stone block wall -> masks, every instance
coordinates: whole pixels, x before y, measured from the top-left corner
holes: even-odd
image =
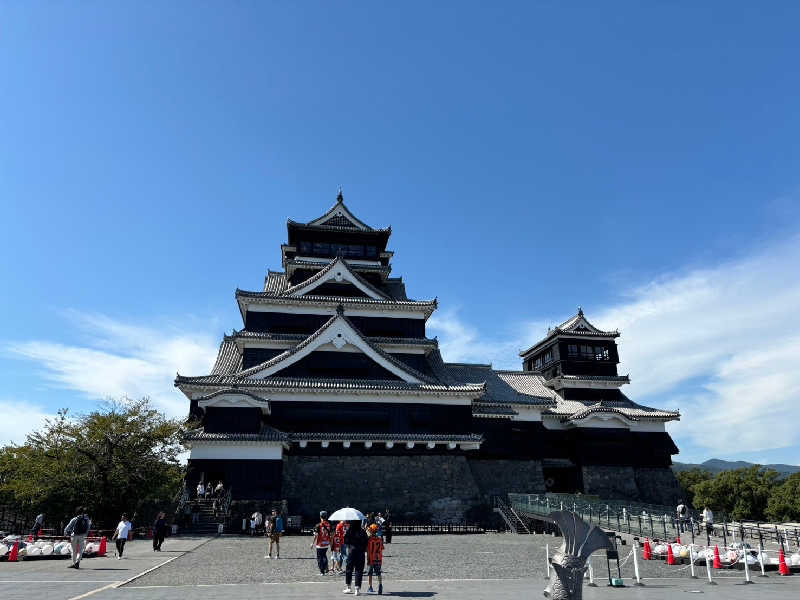
[[[640,495],[635,477],[634,468],[630,466],[610,466],[586,465],[582,467],[583,487],[585,494],[596,495],[606,498],[637,500]]]
[[[481,504],[481,493],[464,455],[442,455],[382,456],[313,456],[291,455],[284,456],[282,496],[288,500],[290,513],[316,520],[320,510],[332,511],[345,506],[353,506],[363,511],[384,511],[388,506],[396,518],[430,520],[444,523],[461,521],[470,510]]]
[[[640,467],[634,469],[636,484],[639,491],[640,499],[645,502],[670,506],[675,505],[682,496],[682,490],[671,467]]]
[[[472,473],[482,495],[487,499],[494,495],[501,495],[507,493],[545,493],[545,487],[541,460],[477,459],[469,459],[468,462]]]

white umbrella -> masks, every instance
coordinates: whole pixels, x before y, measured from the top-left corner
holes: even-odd
[[[361,512],[351,507],[346,507],[338,510],[329,516],[329,520],[334,521],[362,521],[365,517]]]

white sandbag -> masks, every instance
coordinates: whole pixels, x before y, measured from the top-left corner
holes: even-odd
[[[658,544],[654,546],[652,550],[654,554],[661,555],[666,555],[667,553],[667,545],[665,544]]]
[[[729,550],[726,554],[724,554],[721,558],[729,563],[736,563],[739,559],[739,555],[737,551],[733,550]]]
[[[10,548],[6,545],[2,543],[0,543],[0,556],[3,556],[9,552],[10,552]]]
[[[796,552],[791,555],[790,560],[791,558],[791,566],[800,566],[800,552]]]
[[[54,547],[50,544],[46,544],[42,547],[41,551],[42,555],[48,556],[52,554],[53,554]]]
[[[99,547],[96,543],[92,542],[86,545],[85,549],[85,553],[90,554],[92,554],[97,552]]]
[[[35,546],[32,546],[28,548],[26,552],[26,556],[36,556],[41,555],[41,549]]]
[[[62,555],[70,555],[71,553],[71,548],[70,544],[66,544],[61,548],[60,553]]]

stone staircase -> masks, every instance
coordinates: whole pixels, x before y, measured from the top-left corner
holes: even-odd
[[[218,523],[224,523],[225,519],[225,515],[219,513],[215,515],[213,507],[213,499],[195,499],[188,502],[194,507],[195,505],[199,507],[199,522],[195,524],[188,524],[181,529],[181,533],[185,534],[206,536],[218,534]]]
[[[520,534],[530,534],[531,530],[525,520],[516,513],[507,499],[501,496],[493,496],[493,511],[499,514],[513,533]]]

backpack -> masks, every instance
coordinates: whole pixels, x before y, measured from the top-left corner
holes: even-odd
[[[88,521],[85,516],[78,516],[74,525],[73,530],[73,535],[83,535],[87,534],[88,530]]]

